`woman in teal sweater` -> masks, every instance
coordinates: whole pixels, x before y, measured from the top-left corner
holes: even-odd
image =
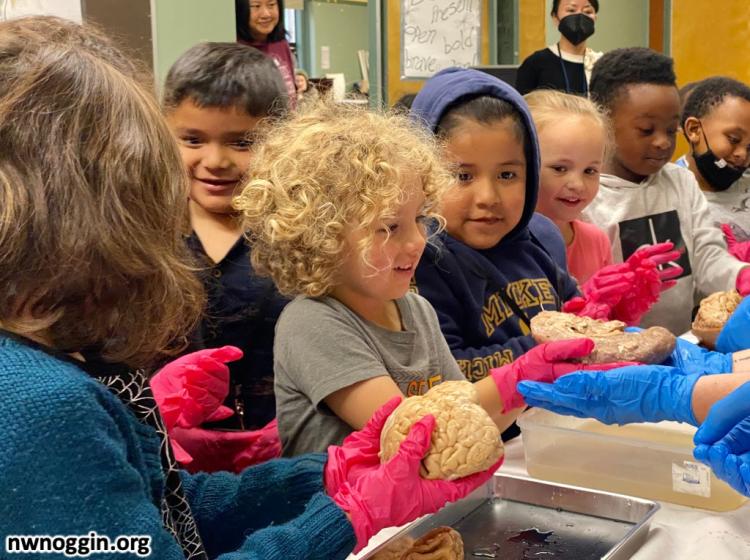
[[[190,475],[176,468],[142,365],[162,363],[199,317],[203,301],[200,285],[186,259],[182,234],[187,200],[182,161],[151,94],[138,82],[136,69],[101,34],[55,18],[29,18],[0,23],[0,395],[0,489],[0,540],[8,552],[55,552],[70,555],[117,551],[110,558],[132,558],[134,553],[161,559],[344,558],[384,526],[402,524],[464,496],[489,478],[490,471],[455,482],[425,481],[418,476],[421,459],[429,447],[434,420],[428,416],[416,424],[395,458],[381,466],[378,457],[380,428],[397,401],[381,409],[366,427],[326,453],[274,461],[234,474]]]

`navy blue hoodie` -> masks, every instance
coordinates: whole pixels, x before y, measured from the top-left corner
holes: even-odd
[[[432,304],[438,315],[443,333],[465,376],[472,382],[486,377],[490,369],[509,363],[535,345],[529,333],[528,321],[541,310],[560,310],[562,303],[578,293],[576,282],[568,273],[563,239],[556,225],[544,216],[535,213],[539,178],[539,152],[537,135],[527,106],[523,99],[512,87],[489,75],[475,70],[451,68],[440,72],[428,81],[415,99],[411,109],[413,117],[426,123],[433,132],[448,109],[479,96],[492,96],[508,102],[516,108],[526,129],[528,140],[524,148],[527,163],[525,204],[520,221],[498,244],[488,250],[475,250],[444,232],[429,242],[415,274],[416,290]]]

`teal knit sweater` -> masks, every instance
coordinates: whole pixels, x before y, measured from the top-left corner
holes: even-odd
[[[184,558],[182,550],[162,525],[158,504],[164,485],[157,432],[140,422],[109,390],[73,364],[0,335],[0,557],[4,557],[7,535],[87,535],[92,531],[114,540],[119,535],[147,535],[151,537],[151,558],[168,560]],[[323,453],[286,460],[277,460],[247,469],[239,475],[225,473],[193,475],[183,473],[184,489],[209,557],[223,560],[327,559],[345,558],[356,543],[351,524],[323,490]],[[106,554],[106,559],[137,558],[132,554]]]

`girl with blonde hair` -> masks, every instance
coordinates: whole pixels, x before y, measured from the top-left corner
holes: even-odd
[[[609,241],[605,233],[595,226],[581,220],[581,214],[599,191],[599,177],[611,138],[609,125],[606,117],[595,104],[586,98],[551,90],[538,90],[525,96],[538,133],[541,157],[540,184],[536,210],[551,219],[559,228],[565,242],[569,272],[581,283],[586,282],[597,271],[613,262]]]

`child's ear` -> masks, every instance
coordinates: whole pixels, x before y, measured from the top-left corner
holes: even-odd
[[[683,132],[685,136],[690,144],[698,144],[700,141],[702,136],[701,131],[701,126],[700,122],[697,118],[693,117],[688,117],[683,124]]]

